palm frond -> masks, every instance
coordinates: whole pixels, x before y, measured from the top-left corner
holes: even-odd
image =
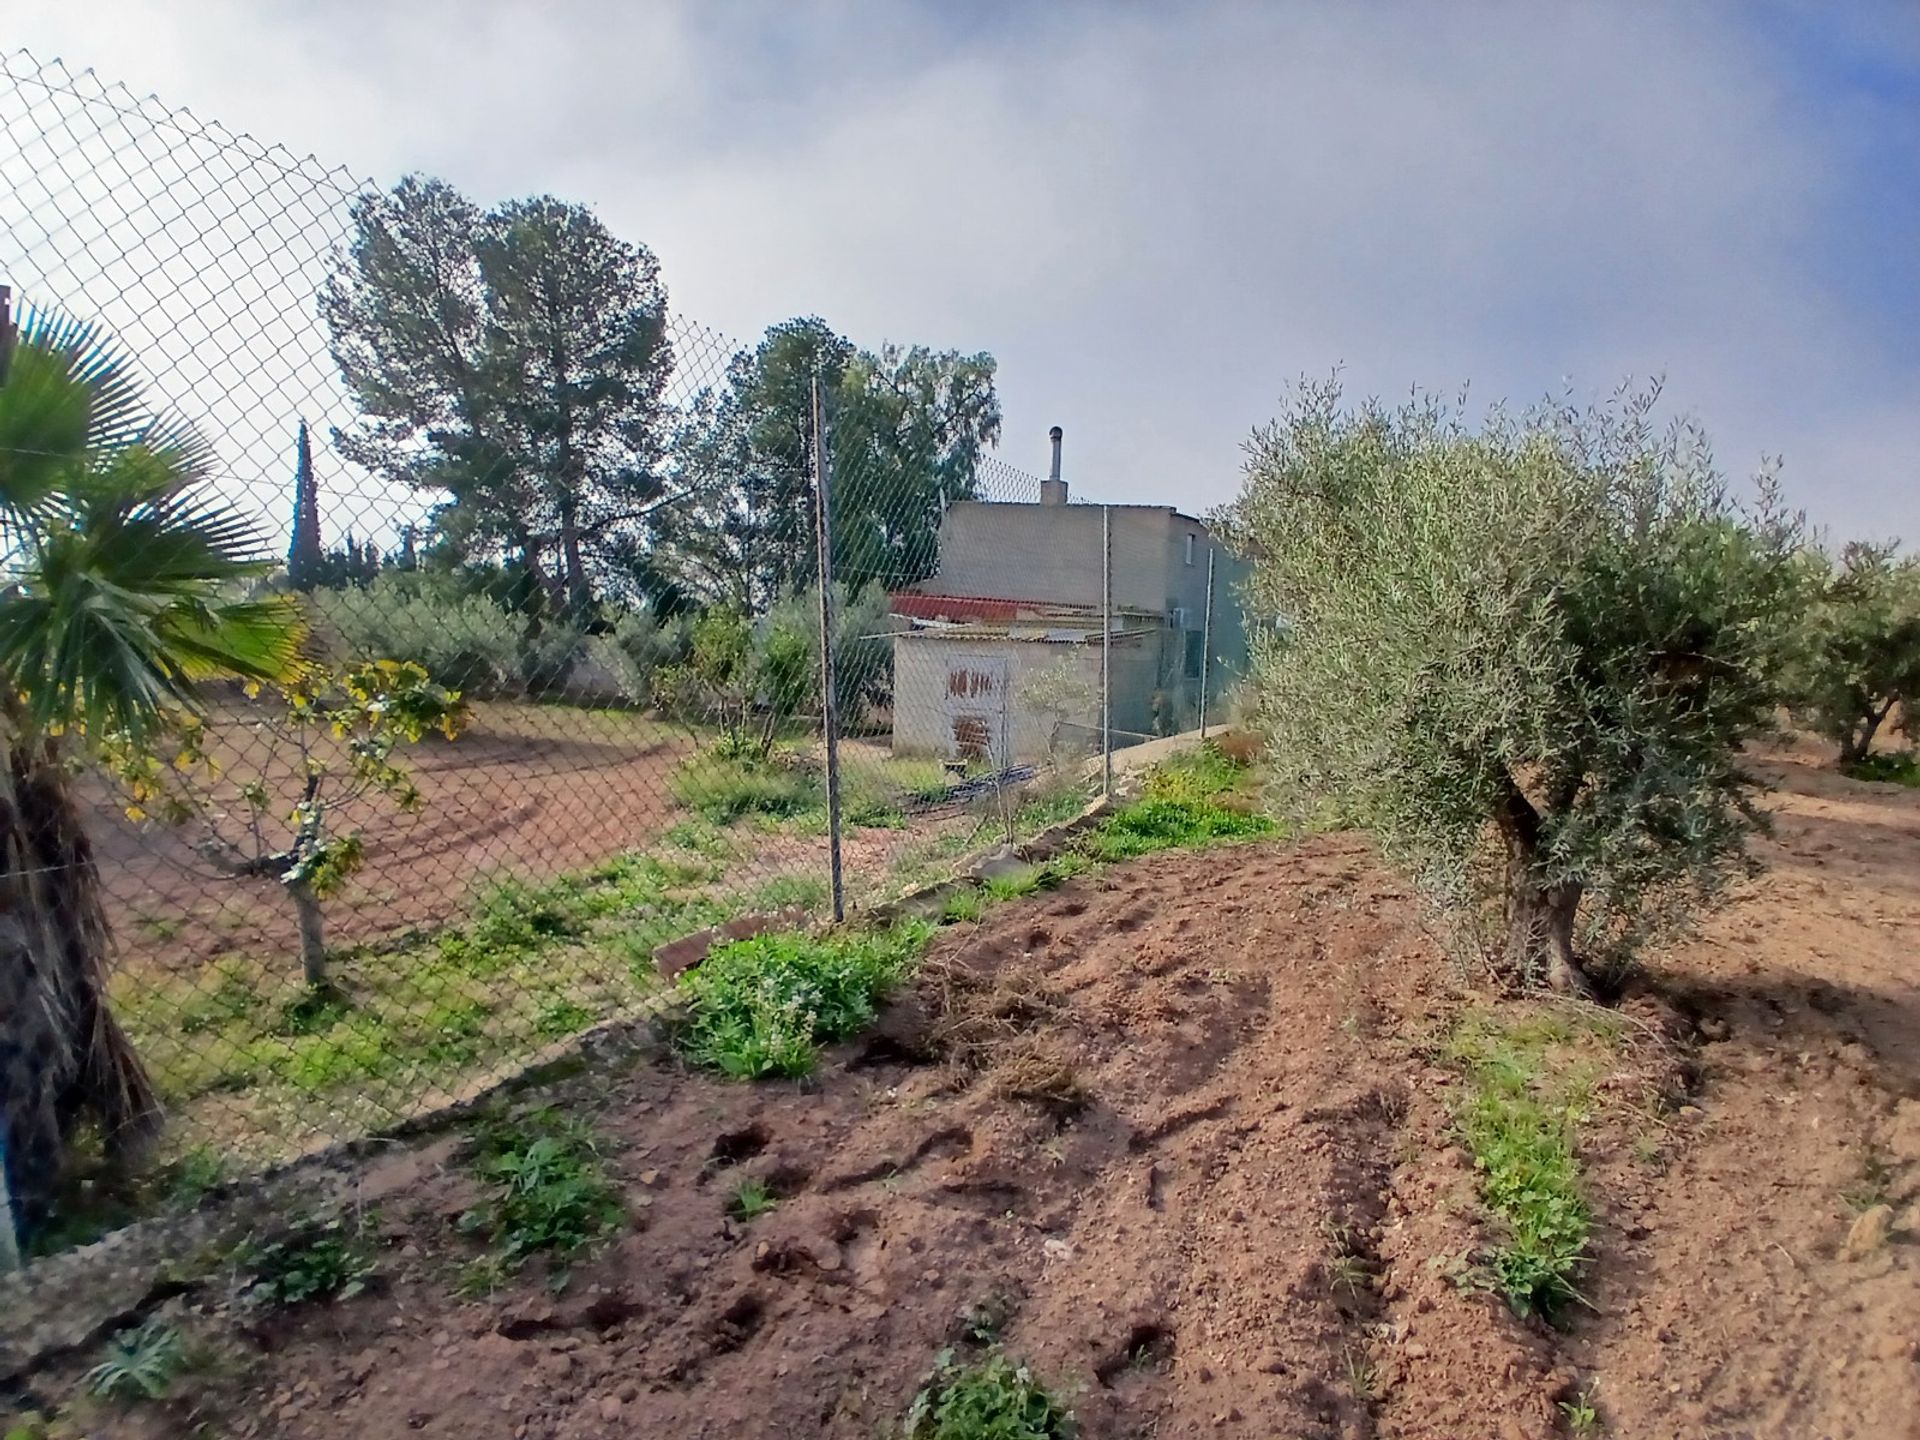
[[[92,457],[129,445],[152,421],[141,404],[138,385],[102,330],[53,310],[29,309],[23,318],[0,394],[0,506],[19,517],[46,502],[72,475],[85,471]]]
[[[310,633],[305,613],[295,596],[276,596],[265,600],[236,602],[208,607],[177,605],[160,614],[155,626],[184,677],[190,681],[237,677],[282,683],[293,682],[306,672],[305,647]]]

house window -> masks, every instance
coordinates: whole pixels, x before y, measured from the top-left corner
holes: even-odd
[[[1185,546],[1184,563],[1188,566],[1194,565],[1195,561],[1196,535],[1189,531],[1185,536]]]
[[[1200,631],[1185,631],[1184,677],[1189,680],[1196,680],[1200,678],[1205,657],[1204,634]]]

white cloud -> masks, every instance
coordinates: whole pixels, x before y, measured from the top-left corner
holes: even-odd
[[[1666,374],[1669,396],[1700,413],[1730,471],[1782,452],[1791,494],[1840,531],[1920,532],[1920,360],[1887,311],[1832,282],[1848,250],[1912,242],[1857,207],[1860,127],[1887,124],[1885,108],[1842,106],[1792,70],[1746,6],[1057,6],[1030,13],[996,7],[425,4],[259,5],[227,0],[27,5],[8,38],[384,180],[410,168],[442,172],[484,200],[543,188],[585,200],[659,253],[678,308],[743,338],[787,314],[816,311],[864,341],[896,338],[992,349],[1001,360],[1009,461],[1039,469],[1049,423],[1068,428],[1068,472],[1082,491],[1198,507],[1232,493],[1241,440],[1292,377],[1343,362],[1356,389],[1397,393],[1416,383],[1527,399],[1562,383],[1606,391],[1625,375]],[[1920,54],[1920,20],[1878,10],[1832,43],[1910,65]]]

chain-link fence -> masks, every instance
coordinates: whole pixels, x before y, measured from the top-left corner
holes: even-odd
[[[165,1112],[162,1155],[274,1160],[445,1101],[659,995],[661,944],[745,915],[819,919],[886,900],[1076,811],[1102,786],[1102,750],[1190,728],[1219,704],[1246,648],[1229,559],[1199,522],[1169,506],[1101,506],[1068,500],[1056,431],[1048,480],[1002,464],[991,359],[919,347],[858,348],[818,321],[790,321],[743,345],[670,313],[655,261],[580,208],[546,198],[482,208],[436,180],[376,185],[17,53],[0,74],[0,271],[17,325],[0,399],[0,472],[12,587],[0,603],[0,666],[13,764],[5,841],[15,931],[6,932],[5,1144],[12,1191],[30,1195],[50,1129],[69,1147],[87,1112],[113,1136],[150,1116],[142,1072]],[[70,802],[84,836],[51,845],[32,806]],[[88,398],[93,424],[70,425],[69,391]],[[110,946],[86,919],[96,893]]]

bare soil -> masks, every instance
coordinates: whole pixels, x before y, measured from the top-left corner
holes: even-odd
[[[385,1281],[371,1296],[296,1313],[243,1341],[244,1371],[198,1378],[191,1399],[92,1416],[90,1435],[174,1435],[207,1418],[234,1436],[871,1436],[890,1432],[942,1346],[971,1344],[967,1317],[1003,1316],[998,1338],[1068,1399],[1084,1435],[1526,1440],[1569,1432],[1563,1403],[1588,1390],[1609,1436],[1855,1440],[1920,1435],[1920,1253],[1912,1210],[1920,1187],[1920,793],[1845,781],[1791,754],[1769,763],[1782,783],[1768,873],[1622,1003],[1629,1033],[1580,1142],[1597,1219],[1586,1298],[1555,1330],[1454,1279],[1488,1234],[1448,1113],[1458,1081],[1434,1056],[1470,996],[1450,971],[1409,892],[1351,836],[1157,857],[1091,876],[948,933],[875,1035],[835,1053],[809,1083],[733,1086],[659,1062],[592,1079],[571,1100],[607,1137],[631,1224],[554,1294],[534,1275],[486,1301],[457,1299],[452,1276],[471,1249],[451,1221],[476,1198],[452,1138],[371,1165],[360,1188],[382,1238]],[[1881,1198],[1894,1206],[1892,1237],[1857,1259],[1842,1254],[1856,1207]],[[750,1224],[729,1219],[727,1201],[744,1177],[763,1179],[782,1203]],[[1335,1239],[1358,1258],[1362,1283],[1340,1283]]]
[[[457,742],[431,738],[400,753],[423,798],[419,810],[405,813],[381,796],[366,797],[331,818],[336,831],[361,831],[368,862],[327,905],[328,944],[345,947],[441,927],[463,916],[478,886],[501,874],[537,881],[584,869],[620,853],[659,845],[664,830],[689,816],[670,796],[669,777],[695,747],[687,733],[628,711],[484,701]],[[280,957],[299,953],[294,911],[277,882],[226,875],[197,850],[203,831],[130,821],[113,796],[92,796],[92,823],[112,927],[125,963],[185,970],[230,952]],[[230,705],[209,716],[209,747],[221,770],[214,793],[233,813],[245,815],[236,787],[245,779],[260,778],[290,809],[301,773],[295,752],[269,753],[249,727],[245,710]],[[746,853],[732,866],[728,883],[744,888],[789,873],[825,880],[828,866],[825,835],[759,834],[743,823],[729,837]],[[973,817],[947,815],[918,821],[908,830],[848,829],[844,861],[849,876],[879,881],[895,858],[914,844],[975,823]],[[848,746],[850,766],[876,766],[888,756],[887,749],[854,742]]]

